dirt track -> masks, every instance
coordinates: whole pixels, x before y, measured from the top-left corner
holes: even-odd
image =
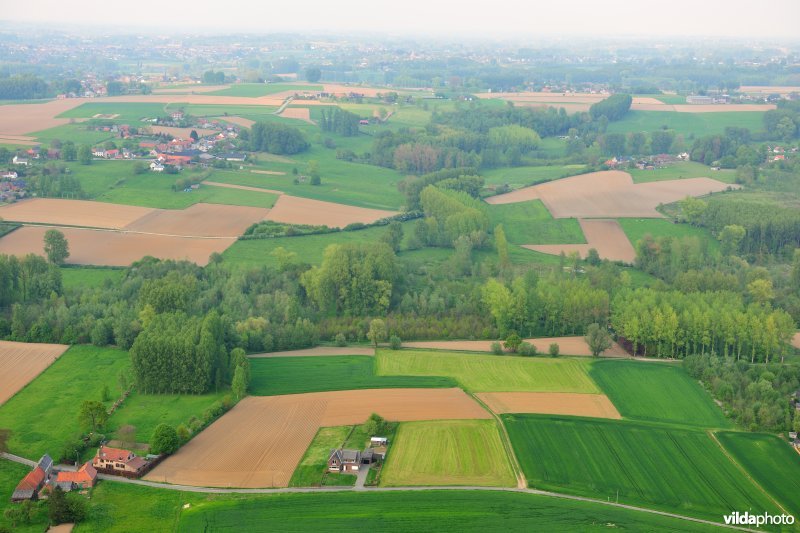
[[[79,200],[46,199],[41,198],[24,200],[15,203],[0,207],[0,217],[9,221],[103,228],[120,229],[142,217],[149,215],[157,210],[149,208]]]
[[[326,225],[330,227],[344,227],[354,222],[368,223],[397,214],[396,212],[358,207],[285,195],[281,195],[265,219],[285,223],[316,225]]]
[[[247,397],[145,477],[146,480],[191,485],[221,487],[287,487],[293,472],[319,427],[361,424],[373,411],[392,421],[491,418],[490,414],[464,392],[455,389],[385,389],[302,394],[266,397]]]
[[[623,418],[605,394],[595,394],[527,392],[490,392],[475,394],[493,411],[498,414],[509,413],[524,413],[581,416],[614,419]]]
[[[67,350],[70,346],[57,344],[41,344],[0,341],[0,406],[35,378]]]
[[[546,352],[550,345],[556,342],[559,346],[561,355],[584,356],[592,356],[591,351],[583,338],[579,336],[570,337],[540,338],[525,339],[535,346],[540,353]],[[460,351],[490,352],[493,341],[431,341],[403,342],[403,348],[415,348]],[[604,357],[625,357],[629,355],[615,342],[612,347],[601,355]]]
[[[608,259],[612,261],[622,261],[626,263],[633,263],[637,255],[630,241],[616,220],[592,219],[581,219],[579,222],[586,238],[588,244],[537,245],[524,245],[522,247],[547,254],[558,255],[563,251],[566,255],[574,251],[579,253],[585,259],[590,249],[594,248],[602,259]]]

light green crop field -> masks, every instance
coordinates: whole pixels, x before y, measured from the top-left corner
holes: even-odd
[[[83,267],[79,268],[71,267],[61,267],[62,280],[62,284],[65,289],[78,288],[93,288],[102,287],[108,279],[114,283],[121,280],[124,273],[123,269],[118,269],[95,267]]]
[[[591,361],[586,358],[530,358],[433,351],[409,350],[393,351],[380,349],[377,354],[377,375],[415,376],[440,376],[453,378],[464,388],[473,392],[513,392],[517,391],[546,392],[576,392],[595,393],[600,391],[589,376]]]
[[[488,210],[492,221],[492,225],[503,224],[507,239],[511,244],[562,244],[571,243],[580,244],[586,242],[585,238],[579,224],[576,219],[554,219],[541,200],[533,200],[525,202],[512,204],[490,205]]]
[[[153,118],[166,115],[165,105],[160,103],[107,102],[88,102],[67,111],[57,116],[60,118],[91,118],[98,114],[103,115],[111,115],[118,114],[119,116],[113,119],[115,122],[126,121],[130,122],[130,126],[139,127],[143,125],[137,123],[144,118]]]
[[[279,108],[276,106],[254,105],[221,105],[199,104],[170,104],[165,107],[168,111],[182,109],[190,115],[198,117],[220,117],[223,121],[225,116],[237,116],[251,119],[252,120],[260,120],[267,116],[271,115]]]
[[[327,466],[327,461],[332,449],[342,447],[352,429],[351,425],[320,428],[305,453],[295,470],[289,483],[289,487],[297,487],[320,486]]]
[[[748,510],[752,513],[777,513],[777,506],[765,495],[760,492],[706,432],[624,421],[520,415],[503,415],[504,420],[519,461],[531,487],[620,502],[647,506],[718,521],[732,510]]]
[[[487,185],[500,185],[507,184],[513,188],[523,187],[546,181],[558,179],[579,174],[587,167],[584,165],[553,165],[551,166],[540,166],[506,167],[493,169],[482,171],[482,175],[485,179]]]
[[[27,134],[37,138],[38,142],[49,144],[52,140],[57,139],[63,141],[72,141],[77,145],[85,144],[92,145],[99,144],[105,141],[118,138],[115,133],[99,131],[88,129],[88,125],[84,123],[66,124],[44,130]]]
[[[256,83],[242,83],[240,84],[233,84],[229,88],[211,92],[203,93],[210,95],[247,97],[260,97],[287,91],[296,91],[300,92],[309,91],[322,91],[323,87],[320,85],[290,84],[276,83],[272,84]]]
[[[700,163],[692,161],[682,161],[663,168],[651,170],[642,170],[635,168],[627,170],[632,176],[634,183],[642,183],[658,181],[703,177],[711,178],[726,183],[735,183],[736,170],[722,169],[714,171],[709,167]]]
[[[129,367],[130,361],[127,352],[117,349],[81,345],[73,346],[33,381],[0,407],[0,428],[10,429],[9,451],[36,460],[45,453],[56,455],[65,441],[79,435],[78,415],[81,402],[85,400],[101,400],[101,392],[104,386],[108,385],[115,399],[121,392],[117,383],[117,377],[120,371]]]
[[[462,485],[487,486],[514,486],[515,480],[508,457],[504,449],[494,420],[448,420],[444,421],[409,422],[401,423],[395,438],[389,447],[387,458],[381,474],[381,486],[415,486],[420,485],[439,486]]]
[[[700,113],[683,113],[667,111],[634,111],[627,112],[624,119],[609,123],[607,131],[611,133],[650,132],[656,131],[665,127],[685,136],[693,134],[697,137],[723,133],[726,126],[735,126],[748,128],[752,131],[758,131],[763,130],[763,112],[722,112]]]
[[[683,223],[675,223],[666,219],[646,219],[624,218],[618,220],[623,230],[635,248],[637,243],[646,235],[649,234],[654,237],[672,237],[676,238],[691,237],[696,237],[707,246],[708,251],[712,253],[717,253],[719,249],[719,242],[712,236],[708,230]]]
[[[784,440],[773,435],[733,432],[720,432],[715,435],[735,461],[739,463],[760,486],[771,494],[790,513],[796,517],[800,516],[800,455]]]
[[[708,393],[679,366],[667,363],[649,363],[638,361],[618,361],[607,360],[595,362],[590,371],[590,375],[625,418],[689,425],[707,428],[730,428],[732,425]]]

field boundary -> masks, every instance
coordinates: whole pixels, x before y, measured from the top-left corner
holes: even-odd
[[[490,409],[486,403],[473,392],[467,393],[480,405],[491,414],[497,425],[498,423],[500,430],[500,437],[507,456],[510,462],[512,469],[517,481],[517,489],[527,489],[528,485],[527,480],[517,458],[510,440],[510,437],[499,415]]]

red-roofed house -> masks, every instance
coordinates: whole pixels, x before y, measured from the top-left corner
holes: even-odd
[[[25,476],[16,487],[12,495],[11,502],[17,502],[27,500],[36,499],[41,488],[46,480],[46,475],[44,471],[41,467],[38,466]]]
[[[100,446],[95,456],[92,461],[92,465],[95,469],[113,472],[139,474],[147,463],[143,458],[137,456],[132,452],[128,450],[113,448],[104,446]]]
[[[63,471],[59,472],[56,479],[56,483],[65,491],[69,491],[75,488],[86,489],[94,486],[97,476],[97,470],[93,467],[91,463],[87,462],[76,472],[71,472]]]

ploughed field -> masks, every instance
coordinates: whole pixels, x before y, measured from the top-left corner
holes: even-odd
[[[6,341],[0,341],[0,406],[34,379],[68,349],[67,345],[55,344],[25,343]]]

